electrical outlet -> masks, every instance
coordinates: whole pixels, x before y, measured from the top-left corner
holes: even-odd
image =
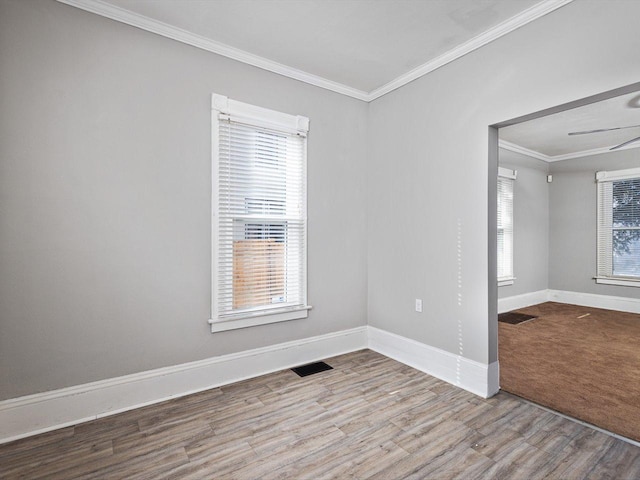
[[[420,299],[416,299],[415,302],[415,311],[421,313],[422,311],[422,300]]]

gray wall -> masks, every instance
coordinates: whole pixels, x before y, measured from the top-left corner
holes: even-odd
[[[51,1],[1,1],[0,6],[0,385],[2,399],[243,350],[362,325],[369,324],[481,362],[496,361],[495,300],[489,297],[489,217],[488,200],[495,192],[495,165],[487,165],[488,125],[638,81],[640,64],[632,61],[640,45],[636,26],[640,3],[620,1],[572,3],[377,100],[370,105],[285,78]],[[208,334],[210,255],[210,144],[209,93],[222,93],[238,100],[312,118],[309,151],[309,298],[314,307],[309,319],[216,334]],[[413,311],[415,297],[426,301],[423,315]]]
[[[596,273],[596,207],[597,203],[595,173],[600,170],[613,170],[640,167],[640,149],[631,149],[551,163],[550,171],[553,175],[553,182],[550,186],[550,234],[549,263],[549,288],[560,290],[627,297],[640,298],[640,288],[633,287],[596,284],[593,278]]]
[[[370,325],[482,362],[497,361],[497,324],[495,318],[495,297],[490,287],[488,215],[495,215],[495,208],[488,210],[488,197],[495,194],[495,175],[489,175],[488,154],[488,126],[506,120],[635,82],[640,78],[640,63],[627,60],[637,56],[640,40],[637,30],[640,2],[622,1],[575,1],[371,103],[369,120],[368,197],[368,312]],[[424,314],[414,312],[414,298],[424,299]]]
[[[506,150],[499,149],[499,163],[501,167],[517,170],[517,179],[514,184],[514,274],[516,278],[513,285],[498,287],[498,297],[502,298],[547,289],[549,277],[549,185],[546,179],[549,168],[549,163],[528,156]]]
[[[366,325],[366,146],[367,104],[246,65],[52,1],[0,1],[0,349],[0,399],[4,399]],[[308,145],[309,301],[314,307],[308,319],[214,334],[210,333],[207,321],[210,316],[210,94],[214,92],[271,109],[308,116],[312,122]]]

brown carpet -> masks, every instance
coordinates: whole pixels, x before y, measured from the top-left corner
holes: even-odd
[[[499,322],[499,345],[500,381],[502,389],[563,413],[640,442],[640,315],[586,307],[548,302],[517,310],[517,312],[537,316],[534,320],[515,325]]]

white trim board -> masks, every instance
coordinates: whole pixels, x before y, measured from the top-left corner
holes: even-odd
[[[487,399],[499,391],[499,369],[498,362],[487,365],[466,358],[381,329],[369,326],[369,348],[381,354],[417,369]]]
[[[158,35],[216,54],[309,84],[367,102],[368,96],[367,92],[315,75],[221,43],[208,38],[111,4],[100,0],[57,0],[58,2],[72,6]]]
[[[574,0],[544,0],[513,17],[495,26],[440,56],[402,75],[382,86],[368,93],[368,101],[372,101],[457,59],[527,24],[572,2]]]
[[[640,313],[640,299],[624,297],[556,290],[549,289],[508,297],[498,299],[498,313],[502,313],[549,301],[568,304],[633,313]]]
[[[549,290],[542,290],[498,299],[498,313],[502,313],[549,301]]]
[[[565,160],[608,153],[614,153],[609,149],[615,145],[588,150],[574,152],[560,155],[550,156],[542,153],[519,145],[514,143],[503,140],[499,140],[499,147],[512,152],[521,154],[541,160],[550,163]],[[617,151],[627,150],[636,148],[640,148],[640,143],[633,143],[619,149]]]
[[[37,434],[89,421],[213,388],[338,355],[368,348],[485,398],[499,391],[499,370],[497,362],[486,365],[377,328],[364,326],[352,329],[232,354],[46,392],[0,401],[0,444]]]
[[[524,155],[541,160],[547,162],[551,162],[551,157],[541,153],[504,140],[500,139],[498,143],[500,148],[516,153]]]
[[[0,444],[21,438],[88,421],[213,388],[338,355],[367,348],[367,328],[365,326],[309,338],[183,364],[41,393],[0,401]]]
[[[548,290],[548,301],[577,305],[595,308],[599,308],[619,311],[633,313],[640,313],[640,299],[624,297],[604,295],[556,290]]]
[[[251,350],[153,370],[61,389],[0,401],[0,444],[149,405],[326,358],[368,348],[485,398],[499,391],[499,364],[495,362],[488,365],[370,326],[356,328]],[[500,313],[548,301],[630,312],[640,314],[640,299],[554,290],[542,290],[536,292],[499,299],[497,308]]]
[[[300,81],[363,101],[370,102],[423,76],[491,42],[527,24],[572,2],[574,0],[544,0],[480,34],[464,43],[383,85],[369,92],[361,90],[297,69],[227,45],[188,31],[116,6],[101,0],[56,0],[59,2],[141,29],[214,53]]]

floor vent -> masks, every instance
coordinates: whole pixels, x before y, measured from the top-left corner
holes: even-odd
[[[324,371],[333,369],[334,368],[324,362],[317,362],[290,369],[301,377],[303,377]]]
[[[498,321],[503,323],[514,324],[512,325],[523,323],[531,320],[537,318],[536,316],[519,313],[513,312],[507,312],[498,315]]]

